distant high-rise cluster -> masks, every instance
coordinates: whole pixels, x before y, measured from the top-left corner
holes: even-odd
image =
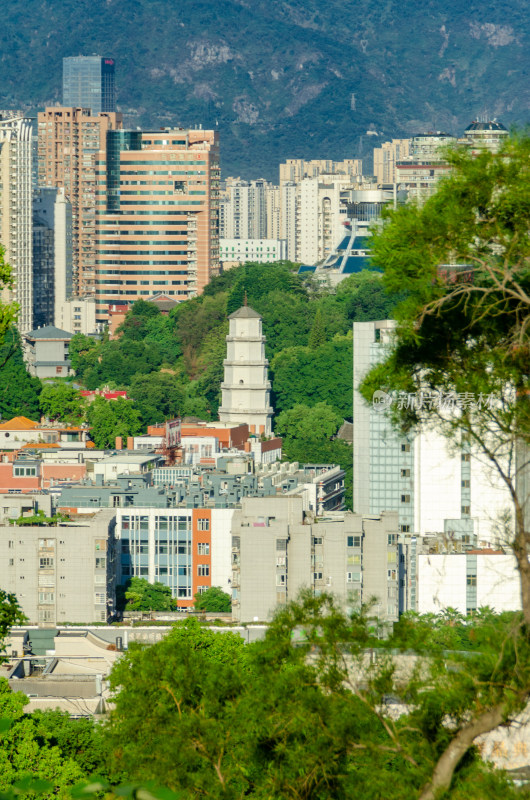
[[[0,112],[0,169],[5,190],[0,199],[1,239],[15,280],[12,288],[3,290],[3,300],[15,300],[19,305],[18,326],[22,334],[49,325],[74,333],[94,333],[109,322],[109,308],[125,311],[136,299],[162,294],[175,303],[197,294],[219,270],[219,135],[216,131],[172,129],[154,131],[124,130],[121,114],[116,111],[115,59],[96,55],[63,58],[63,104],[40,111],[37,122],[15,111]]]
[[[4,191],[0,199],[1,241],[13,273],[13,287],[3,289],[2,298],[18,302],[18,325],[23,334],[43,325],[54,325],[62,331],[93,333],[125,313],[134,300],[162,295],[169,302],[179,302],[200,293],[213,275],[244,262],[268,263],[289,258],[332,284],[363,267],[366,257],[367,228],[380,217],[384,203],[414,199],[421,202],[435,190],[439,178],[451,171],[442,149],[448,145],[467,146],[473,153],[485,148],[495,150],[509,133],[499,122],[476,120],[467,127],[461,139],[441,132],[428,132],[406,139],[393,139],[374,149],[373,175],[364,174],[360,158],[341,161],[290,159],[279,165],[278,185],[263,179],[226,178],[221,188],[219,133],[213,130],[169,128],[148,131],[124,129],[121,114],[116,110],[115,59],[106,55],[77,56],[63,58],[63,103],[40,112],[36,121],[15,110],[0,111],[0,173]]]

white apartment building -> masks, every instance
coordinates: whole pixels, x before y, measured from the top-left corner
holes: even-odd
[[[277,261],[286,259],[287,255],[287,245],[285,240],[259,239],[220,239],[220,261],[225,269],[248,262],[261,263],[272,263]]]
[[[266,194],[270,184],[263,179],[247,181],[236,178],[227,178],[226,187],[223,195],[220,199],[220,237],[231,239],[258,239],[267,237],[267,201]]]
[[[421,536],[437,533],[467,537],[468,542],[495,543],[499,536],[499,523],[506,511],[511,511],[511,502],[507,489],[490,465],[477,453],[470,449],[452,447],[450,442],[435,429],[425,429],[405,435],[395,430],[381,407],[366,404],[358,391],[359,384],[371,367],[384,358],[391,348],[395,322],[390,320],[354,323],[354,496],[354,511],[365,514],[378,514],[384,511],[398,511],[400,528],[403,533]]]
[[[330,174],[312,178],[304,178],[300,184],[297,235],[297,260],[304,264],[312,265],[328,257],[344,235],[343,222],[347,219],[346,208],[341,202],[341,191],[350,185],[352,179],[347,175],[337,175]]]
[[[2,188],[0,196],[0,241],[5,250],[5,261],[11,266],[14,285],[12,289],[4,287],[1,291],[1,301],[6,302],[15,301],[19,306],[17,325],[21,333],[29,331],[33,328],[33,260],[32,187],[33,145],[32,120],[20,117],[0,120],[0,181]]]
[[[521,610],[521,599],[520,580],[514,555],[501,552],[472,550],[466,553],[436,554],[418,554],[417,559],[417,612],[422,613],[438,613],[452,607],[464,615],[483,607],[488,606],[498,613],[505,611]]]
[[[75,297],[63,302],[62,307],[56,310],[59,317],[60,327],[75,334],[80,333],[87,335],[99,332],[102,326],[96,320],[96,303],[95,298],[91,297],[80,298]]]

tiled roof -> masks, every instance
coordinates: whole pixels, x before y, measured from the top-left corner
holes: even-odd
[[[32,339],[72,339],[74,334],[50,325],[51,326],[45,326],[29,332],[25,336]]]
[[[0,424],[0,430],[32,430],[39,427],[39,423],[31,420],[23,416],[18,416],[8,421],[4,422]]]
[[[245,305],[229,315],[228,319],[245,318],[252,318],[261,319],[261,316],[254,310],[249,306]]]

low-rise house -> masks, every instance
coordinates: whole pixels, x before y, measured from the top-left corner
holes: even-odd
[[[67,377],[73,373],[69,356],[69,344],[73,334],[50,325],[23,334],[24,355],[28,370],[31,375],[41,378]]]

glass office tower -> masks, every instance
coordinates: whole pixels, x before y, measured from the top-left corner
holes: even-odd
[[[99,56],[79,56],[63,58],[63,107],[89,108],[95,116],[101,112],[115,112],[115,60],[111,58],[103,58]]]

